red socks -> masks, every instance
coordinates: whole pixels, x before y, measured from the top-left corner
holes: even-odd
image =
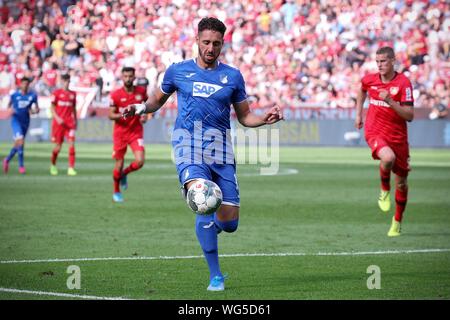
[[[404,190],[404,191],[396,189],[395,196],[396,207],[395,216],[395,220],[399,222],[403,221],[402,220],[403,213],[405,209],[407,202],[408,189]]]
[[[70,168],[74,168],[75,164],[75,147],[73,146],[69,146],[68,152],[69,166]],[[55,147],[52,152],[51,161],[52,165],[56,165],[56,163],[60,150],[57,150]]]
[[[121,172],[117,170],[113,170],[114,188],[114,192],[120,192],[120,183],[121,177],[128,174],[141,168],[137,162],[132,162],[130,165]]]
[[[56,165],[56,162],[59,152],[60,151],[55,149],[57,148],[53,149],[52,153],[51,160],[52,165]]]
[[[381,189],[384,191],[390,191],[390,180],[391,170],[386,170],[381,166],[380,165],[379,172],[380,170],[381,185]]]
[[[113,171],[114,189],[114,193],[116,193],[120,192],[120,186],[121,172],[117,170],[114,169]]]
[[[74,168],[75,164],[75,148],[74,146],[70,146],[68,151],[69,155],[69,166],[70,168]]]
[[[132,162],[128,167],[123,170],[123,175],[125,175],[129,174],[129,173],[137,170],[141,168],[140,167],[136,162]]]

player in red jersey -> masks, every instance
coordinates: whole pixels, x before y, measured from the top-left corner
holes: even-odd
[[[113,140],[113,159],[115,159],[115,164],[113,172],[114,187],[113,202],[123,202],[123,197],[119,188],[126,190],[128,186],[127,181],[127,175],[131,172],[138,170],[142,167],[144,163],[145,153],[143,135],[143,124],[147,119],[146,115],[139,117],[133,117],[123,118],[122,113],[127,106],[131,104],[145,102],[148,98],[144,87],[134,85],[135,75],[135,69],[131,67],[124,67],[121,72],[122,74],[123,87],[112,92],[111,95],[109,118],[114,121]],[[128,144],[133,151],[135,159],[129,166],[123,169],[124,163],[124,158]]]
[[[376,51],[376,62],[380,73],[366,75],[361,79],[362,84],[357,97],[355,128],[360,129],[363,125],[362,115],[363,105],[368,93],[369,97],[369,107],[364,124],[365,138],[372,151],[372,158],[380,160],[380,166],[381,190],[378,202],[380,209],[386,213],[390,208],[390,180],[391,170],[395,175],[395,195],[396,209],[388,236],[400,236],[400,225],[407,201],[408,189],[407,179],[409,170],[409,149],[407,127],[407,123],[414,119],[414,103],[412,86],[408,78],[394,70],[395,56],[393,49],[389,47],[382,47]]]
[[[66,74],[61,75],[62,88],[54,90],[51,99],[51,109],[53,117],[52,126],[52,142],[55,143],[51,158],[51,164],[50,171],[51,175],[58,175],[58,170],[56,166],[57,158],[65,138],[67,139],[69,145],[68,152],[69,165],[67,173],[70,176],[74,176],[78,173],[74,170],[75,164],[75,131],[77,127],[76,100],[76,92],[69,90],[70,79],[70,75]]]

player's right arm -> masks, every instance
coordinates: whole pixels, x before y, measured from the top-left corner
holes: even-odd
[[[154,89],[149,96],[146,102],[141,104],[134,104],[127,107],[122,114],[124,118],[131,116],[137,115],[141,115],[145,113],[153,113],[160,109],[165,103],[173,92],[177,91],[177,86],[175,83],[175,77],[177,73],[177,69],[176,64],[172,64],[166,71],[164,75],[163,80],[160,87]]]
[[[14,113],[15,112],[13,106],[13,95],[10,95],[9,103],[8,104],[7,108],[8,116],[12,116]]]
[[[51,113],[56,122],[60,125],[63,124],[63,119],[57,114],[56,109],[56,98],[55,94],[52,94],[51,101],[51,108],[50,106]]]
[[[110,120],[116,121],[121,119],[122,118],[122,114],[118,111],[118,109],[115,104],[113,95],[112,97],[111,95],[109,111],[109,115],[108,116]]]
[[[136,115],[141,115],[145,113],[153,113],[160,109],[163,106],[170,96],[170,94],[164,93],[161,89],[157,88],[152,94],[150,94],[148,99],[145,103],[139,104],[133,104],[126,107],[122,114],[124,118]]]
[[[362,116],[363,106],[367,96],[367,91],[365,91],[362,86],[357,93],[356,104],[356,113],[354,125],[356,129],[361,129],[363,126],[363,121]]]

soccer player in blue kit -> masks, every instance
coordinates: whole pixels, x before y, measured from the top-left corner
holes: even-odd
[[[267,124],[273,124],[284,118],[279,106],[274,106],[263,115],[255,115],[250,111],[246,93],[244,80],[239,70],[222,63],[218,59],[223,46],[226,26],[216,18],[206,17],[199,22],[196,40],[198,47],[198,57],[171,65],[166,71],[161,86],[153,92],[145,103],[129,105],[123,113],[124,117],[155,112],[167,101],[171,94],[177,91],[178,115],[175,123],[172,141],[177,171],[184,195],[198,179],[214,181],[221,189],[223,196],[223,202],[214,214],[206,215],[196,214],[195,228],[197,237],[207,262],[210,273],[210,282],[207,291],[223,291],[225,278],[220,269],[218,254],[218,235],[221,231],[233,232],[238,228],[240,199],[230,133],[230,106],[233,105],[238,121],[246,127],[257,127]],[[215,146],[214,151],[211,151],[211,145]]]
[[[39,113],[39,109],[37,95],[34,91],[29,90],[31,79],[25,77],[21,79],[20,88],[11,95],[8,108],[10,108],[12,113],[11,124],[13,132],[14,145],[9,154],[3,161],[3,170],[5,174],[8,173],[9,167],[9,163],[16,153],[18,154],[19,169],[19,173],[24,174],[26,172],[24,164],[24,140],[27,133],[30,121],[30,113]],[[36,105],[34,109],[32,108],[33,104]]]

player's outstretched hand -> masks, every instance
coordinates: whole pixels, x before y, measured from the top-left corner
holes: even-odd
[[[267,124],[272,124],[284,119],[284,116],[282,111],[280,107],[279,106],[275,106],[266,112],[266,113],[264,117],[264,122]]]
[[[135,115],[140,115],[144,114],[146,109],[146,105],[144,104],[132,104],[128,106],[127,106],[122,113],[122,117],[125,118],[131,117]]]

